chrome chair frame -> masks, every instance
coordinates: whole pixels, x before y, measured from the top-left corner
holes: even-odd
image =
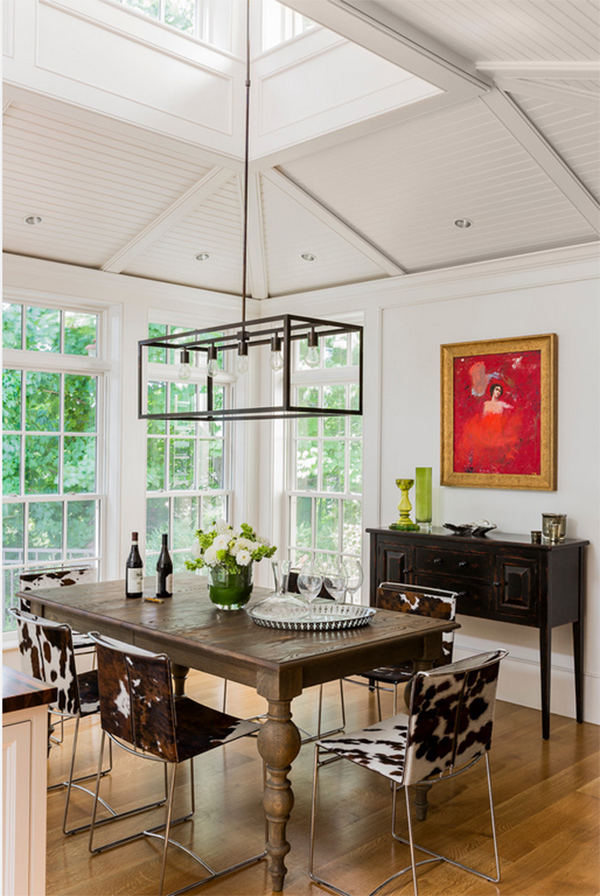
[[[401,714],[388,721],[388,725],[399,729],[401,720],[406,720],[407,739],[402,770],[397,776],[401,780],[395,780],[391,771],[387,774],[381,769],[369,768],[390,778],[392,785],[392,808],[391,831],[394,840],[409,846],[411,863],[393,874],[371,891],[370,896],[377,894],[389,883],[407,872],[412,871],[414,896],[418,896],[417,867],[441,860],[493,883],[498,883],[501,877],[489,756],[497,678],[492,682],[491,713],[488,742],[477,748],[471,748],[471,754],[464,763],[457,767],[455,761],[457,754],[456,744],[459,737],[458,724],[468,674],[499,664],[508,652],[504,649],[441,667],[430,672],[417,672],[415,678],[428,683],[434,681],[435,677],[452,675],[455,668],[460,674],[465,673],[453,734],[452,762],[433,774],[413,779],[410,753],[416,745],[410,743],[418,724],[418,713],[414,707],[414,691],[411,700],[411,708],[408,716]],[[485,762],[495,868],[495,876],[487,874],[416,843],[414,837],[410,801],[410,787],[420,784],[431,785],[454,778],[473,768],[484,757]],[[314,882],[342,896],[351,895],[315,873],[314,864],[318,774],[321,766],[327,763],[319,758],[320,749],[335,753],[336,743],[324,741],[316,743],[315,752],[311,806],[308,873]],[[400,786],[404,788],[407,818],[408,840],[396,834],[397,801],[397,791]],[[351,751],[350,745],[357,742],[369,731],[377,731],[377,724],[370,728],[347,735],[345,749],[346,753]],[[355,756],[343,755],[343,750],[334,760],[345,758],[367,766]],[[416,861],[415,850],[423,852],[431,858]],[[479,666],[474,663],[483,656]]]
[[[58,689],[57,699],[63,703],[65,709],[59,709],[51,704],[48,712],[61,717],[61,723],[73,719],[75,723],[69,768],[68,780],[47,785],[48,792],[66,788],[65,807],[63,817],[63,833],[68,836],[89,829],[89,823],[70,828],[67,827],[72,790],[76,789],[93,797],[94,793],[81,784],[96,778],[97,772],[75,777],[75,769],[80,722],[82,718],[97,714],[98,707],[85,711],[82,706],[79,684],[80,680],[76,673],[72,634],[70,626],[65,623],[57,623],[37,616],[27,611],[13,607],[8,610],[16,620],[19,632],[21,663],[24,672]],[[47,670],[46,665],[50,662],[41,644],[37,645],[38,654],[34,657],[22,648],[23,626],[32,625],[37,631],[52,632],[64,653],[64,671],[62,679],[53,672]],[[112,772],[112,748],[110,749],[108,768],[100,770],[103,777]],[[111,806],[104,802],[104,807],[113,814]]]

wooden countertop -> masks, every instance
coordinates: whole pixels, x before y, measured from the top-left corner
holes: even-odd
[[[9,667],[3,664],[2,670],[3,714],[32,707],[51,703],[56,699],[58,690]]]

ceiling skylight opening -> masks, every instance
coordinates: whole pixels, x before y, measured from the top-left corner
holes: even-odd
[[[262,7],[262,50],[266,51],[283,43],[288,40],[301,34],[315,27],[315,23],[302,14],[284,6],[276,0],[263,0]]]

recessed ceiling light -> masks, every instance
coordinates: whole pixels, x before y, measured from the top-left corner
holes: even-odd
[[[202,262],[207,260],[210,258],[210,254],[206,252],[201,252],[196,255],[195,258],[197,261]]]
[[[473,222],[466,218],[457,218],[454,223],[456,227],[463,229],[469,228],[473,226]]]
[[[312,262],[316,261],[316,257],[314,254],[310,253],[302,253],[301,258],[306,261],[308,262]]]
[[[28,225],[33,226],[41,224],[43,220],[41,216],[35,215],[29,215],[24,218],[24,222]]]

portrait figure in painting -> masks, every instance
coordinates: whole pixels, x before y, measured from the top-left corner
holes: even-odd
[[[541,408],[540,353],[533,351],[454,358],[454,468],[456,472],[493,474],[497,473],[535,475],[540,473],[540,412]]]

